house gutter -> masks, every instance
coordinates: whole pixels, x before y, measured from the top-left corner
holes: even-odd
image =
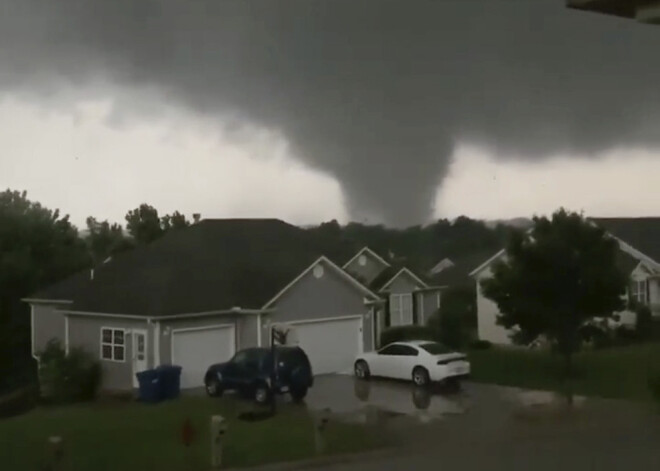
[[[367,306],[378,305],[382,305],[386,303],[386,300],[380,298],[376,300],[372,300],[364,301],[364,304]]]
[[[148,323],[174,319],[183,319],[207,317],[218,315],[245,314],[246,315],[258,315],[271,312],[274,309],[251,309],[233,308],[226,310],[206,311],[202,312],[185,314],[179,314],[160,316],[145,316],[130,314],[108,313],[102,313],[85,311],[63,310],[60,311],[66,315],[93,317],[98,317],[124,319],[139,320],[148,322]]]
[[[227,310],[208,311],[186,314],[178,314],[166,316],[155,316],[150,319],[158,321],[172,319],[181,319],[205,317],[219,315],[243,314],[248,315],[258,315],[272,312],[276,309],[244,309],[239,307],[235,307]]]
[[[106,313],[102,313],[83,311],[61,310],[62,313],[68,316],[96,317],[126,319],[139,320],[143,321],[148,322],[154,318],[148,316],[132,315],[126,314]]]
[[[429,286],[424,288],[420,288],[413,291],[415,292],[422,292],[440,290],[447,289],[450,287],[447,285],[440,285],[438,286]]]
[[[71,304],[74,302],[71,300],[57,300],[55,299],[51,300],[47,299],[27,298],[22,298],[21,301],[23,302],[35,304]]]

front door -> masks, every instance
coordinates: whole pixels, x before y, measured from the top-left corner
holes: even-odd
[[[147,362],[147,330],[139,330],[135,329],[132,334],[132,346],[133,354],[132,358],[133,370],[133,383],[136,388],[138,385],[136,374],[147,369],[148,369]]]

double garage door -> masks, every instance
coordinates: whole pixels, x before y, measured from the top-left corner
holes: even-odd
[[[318,321],[298,321],[291,323],[295,328],[299,345],[308,354],[314,374],[345,373],[351,372],[355,357],[363,351],[361,316],[346,318],[326,319]],[[172,354],[172,363],[182,367],[181,388],[193,388],[203,386],[204,375],[211,364],[227,361],[233,356],[236,350],[235,337],[235,328],[232,324],[185,329],[173,329],[171,338]]]
[[[172,330],[172,363],[182,367],[181,378],[181,388],[192,388],[202,386],[207,369],[211,364],[223,362],[228,360],[235,354],[235,329],[233,325],[221,325],[198,328]]]
[[[354,317],[350,318],[330,319],[319,321],[293,322],[300,347],[306,352],[310,360],[314,374],[347,373],[351,371],[356,356],[362,352],[363,345],[362,340],[362,317]]]

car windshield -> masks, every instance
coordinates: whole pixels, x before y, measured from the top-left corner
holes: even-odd
[[[423,349],[429,353],[433,355],[452,353],[452,350],[444,345],[436,342],[431,342],[429,343],[422,344],[418,346]]]

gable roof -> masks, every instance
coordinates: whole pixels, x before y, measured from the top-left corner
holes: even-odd
[[[432,276],[437,274],[444,270],[445,270],[456,265],[455,264],[449,257],[446,257],[441,260],[429,270],[429,276]]]
[[[648,257],[657,264],[660,264],[660,217],[644,217],[640,218],[588,218],[597,224],[614,236],[632,247]]]
[[[359,251],[349,260],[341,268],[345,269],[352,263],[361,255],[364,253],[366,253],[370,255],[377,260],[382,264],[387,267],[392,266],[388,262],[368,247],[366,246]]]
[[[402,273],[407,273],[424,288],[429,288],[427,277],[423,277],[418,275],[404,265],[398,264],[394,264],[386,268],[382,271],[369,283],[368,287],[375,292],[379,292],[388,286]]]
[[[24,300],[39,301],[54,301],[63,302],[67,301],[72,302],[76,294],[88,284],[91,282],[91,275],[89,269],[85,269],[70,276],[32,294]]]
[[[316,266],[321,263],[324,263],[366,295],[371,297],[375,300],[380,300],[379,296],[348,273],[325,256],[322,256],[314,262],[294,279],[263,306],[263,309],[266,309],[273,305],[277,300],[296,284]]]
[[[460,257],[456,257],[452,259],[453,265],[448,267],[437,273],[429,276],[432,283],[452,286],[472,284],[471,273],[476,268],[482,265],[484,261],[494,254],[490,251],[481,250],[466,254]]]
[[[73,295],[72,311],[105,312],[150,316],[200,312],[237,307],[245,309],[259,309],[288,283],[322,255],[323,251],[317,238],[302,229],[276,219],[208,219],[187,228],[173,231],[152,243],[120,254],[95,270],[94,280],[87,283]]]
[[[406,274],[419,284],[424,288],[428,287],[427,283],[421,279],[410,270],[406,267],[402,267],[395,275],[380,288],[380,290],[384,290],[391,284],[399,277],[403,274]]]
[[[629,274],[636,268],[641,258],[648,258],[657,265],[660,258],[660,218],[587,218],[604,229],[621,243],[630,247],[639,257],[630,253],[630,249],[623,247],[618,252],[616,262],[621,270]],[[474,276],[501,256],[505,254],[505,249],[501,249],[469,273],[470,276]]]
[[[637,267],[642,262],[628,253],[622,250],[618,250],[615,262],[619,269],[624,273],[630,275]]]

